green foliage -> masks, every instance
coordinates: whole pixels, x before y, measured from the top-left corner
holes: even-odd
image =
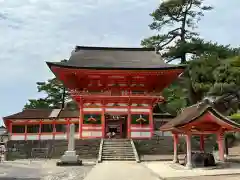
[[[199,21],[203,15],[204,17],[204,11],[212,10],[212,7],[203,5],[203,0],[168,0],[170,1],[165,1],[161,3],[159,7],[152,13],[150,15],[153,19],[153,23],[149,25],[150,29],[156,31],[161,32],[157,35],[145,39],[140,43],[146,47],[155,47],[162,52],[162,57],[170,58],[169,62],[174,59],[181,58],[181,63],[186,63],[186,54],[190,52],[191,47],[187,43],[192,41],[193,39],[198,37],[198,33],[193,30],[197,27],[198,20]],[[167,33],[165,32],[167,28]]]
[[[187,70],[188,72],[191,83],[192,86],[195,93],[199,93],[203,95],[202,96],[207,92],[208,92],[215,82],[213,70],[217,68],[220,64],[220,61],[216,55],[203,55],[199,57],[198,57],[190,62]]]
[[[213,72],[214,81],[215,81],[213,86],[210,88],[209,93],[209,94],[217,96],[220,96],[224,94],[233,92],[233,90],[237,90],[238,88],[240,91],[240,68],[239,64],[240,60],[240,56],[236,56],[238,57],[227,58],[229,59],[223,60],[221,61],[220,66],[216,68]]]
[[[228,117],[231,119],[235,121],[240,124],[240,112],[236,113],[235,113]]]
[[[29,99],[29,102],[23,107],[26,108],[57,108],[61,107],[62,100],[64,91],[64,87],[62,83],[55,78],[54,78],[52,79],[51,79],[46,82],[37,82],[37,86],[38,92],[44,93],[46,96],[45,98],[33,99]],[[68,92],[66,92],[65,101],[69,100],[70,98]]]
[[[168,88],[164,89],[163,94],[163,95],[166,99],[165,98],[166,103],[160,104],[159,103],[160,108],[164,109],[167,112],[173,115],[177,115],[177,111],[178,112],[183,108],[187,106],[187,100],[186,95],[187,95],[185,90],[183,89],[185,88],[181,88],[180,83],[175,82]]]

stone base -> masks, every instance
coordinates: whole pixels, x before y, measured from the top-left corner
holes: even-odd
[[[60,161],[55,164],[58,166],[82,166],[83,164],[82,165],[82,160],[78,160],[77,162],[64,162]]]
[[[57,166],[66,165],[82,165],[82,161],[78,159],[80,158],[78,157],[80,156],[76,155],[76,151],[66,151],[62,157],[61,158],[59,162],[57,162]]]

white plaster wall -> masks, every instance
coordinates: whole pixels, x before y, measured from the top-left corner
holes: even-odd
[[[56,140],[67,139],[67,134],[55,134],[55,138]]]
[[[25,140],[25,135],[11,135],[10,139],[13,140]]]
[[[141,127],[133,127],[132,125],[131,130],[150,130],[150,127],[149,126],[145,127],[147,126]]]
[[[102,131],[83,131],[82,133],[82,137],[97,137],[102,136]]]
[[[91,136],[91,132],[89,131],[82,131],[82,137],[87,137]]]
[[[84,126],[82,128],[83,130],[94,129],[101,130],[103,128],[100,126],[92,126],[88,127]]]
[[[102,108],[83,108],[83,111],[87,112],[92,111],[102,111]]]
[[[127,108],[106,108],[105,111],[108,112],[127,112],[128,111]]]
[[[91,136],[96,137],[102,136],[102,131],[91,131]]]
[[[140,135],[142,137],[149,137],[150,139],[151,135],[151,132],[141,132]]]
[[[150,109],[132,109],[129,111],[134,112],[150,112]]]
[[[132,138],[136,137],[140,137],[140,132],[131,132],[131,136]]]
[[[26,139],[29,140],[39,140],[39,135],[27,135]]]
[[[53,139],[53,135],[51,134],[47,135],[43,135],[43,133],[40,137],[41,140],[46,140]]]

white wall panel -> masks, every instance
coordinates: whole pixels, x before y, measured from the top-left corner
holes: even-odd
[[[140,137],[140,132],[131,132],[131,136],[132,138],[136,137]]]
[[[53,135],[51,134],[48,135],[42,134],[40,137],[41,140],[48,140],[53,139]]]
[[[150,109],[132,109],[129,111],[134,112],[150,112]]]
[[[83,111],[87,112],[92,111],[102,111],[102,108],[83,108]]]
[[[108,112],[127,112],[127,108],[106,108],[105,111]]]
[[[55,134],[55,138],[56,140],[67,139],[67,134]]]
[[[39,140],[39,135],[27,135],[27,138],[25,139],[30,140]]]
[[[12,135],[11,138],[11,140],[25,140],[25,135]]]

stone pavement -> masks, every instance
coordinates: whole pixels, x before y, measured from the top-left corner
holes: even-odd
[[[240,178],[240,176],[238,175],[222,175],[218,176],[206,176],[190,177],[182,177],[170,178],[166,178],[166,180],[217,180],[215,179],[220,180],[239,180]]]
[[[97,164],[84,179],[85,180],[159,180],[158,176],[157,176],[149,169],[143,166],[141,163],[131,162],[125,161],[127,162],[119,161],[120,162],[112,161],[104,161],[104,162]]]
[[[85,162],[85,166],[64,167],[60,167],[56,166],[56,160],[35,160],[31,161],[27,160],[19,160],[15,161],[9,161],[2,163],[0,163],[0,179],[7,180],[82,180],[92,168],[93,167],[93,163],[89,163]]]
[[[177,178],[184,177],[186,180],[186,177],[190,177],[209,176],[218,176],[229,175],[229,174],[238,176],[240,180],[240,164],[238,163],[232,163],[231,162],[230,167],[224,168],[214,168],[210,169],[206,168],[197,168],[189,170],[182,166],[178,164],[175,164],[171,162],[167,161],[163,161],[161,162],[144,162],[143,165],[151,170],[156,174],[162,178],[166,179],[173,178]]]

